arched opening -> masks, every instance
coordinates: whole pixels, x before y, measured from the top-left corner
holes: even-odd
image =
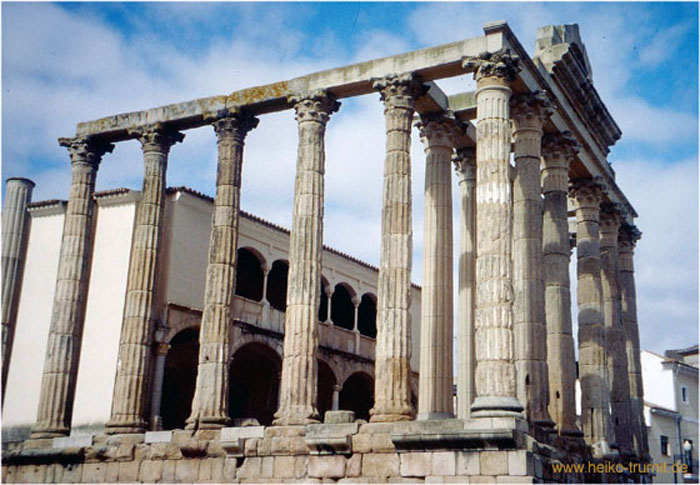
[[[318,362],[317,398],[317,408],[321,420],[323,420],[326,411],[332,410],[332,403],[334,387],[336,383],[335,375],[333,371],[327,363],[319,359]]]
[[[242,297],[255,301],[261,301],[263,296],[263,288],[264,276],[261,265],[261,261],[254,252],[246,248],[239,248],[237,252],[236,269],[236,279],[235,294]]]
[[[352,300],[352,294],[346,285],[342,284],[335,285],[335,288],[331,300],[331,318],[334,324],[334,325],[351,330],[354,328],[354,313],[355,309]]]
[[[273,262],[271,269],[268,275],[267,292],[267,299],[271,307],[280,311],[284,312],[286,309],[287,283],[288,273],[288,264],[282,260],[278,260]]]
[[[161,407],[160,411],[163,428],[167,430],[184,428],[186,419],[189,417],[196,384],[199,344],[199,328],[188,328],[175,335],[170,342],[170,348],[166,357],[163,380]]]
[[[376,328],[376,300],[374,296],[366,292],[362,297],[358,310],[358,329],[361,334],[372,338],[376,338],[377,329]]]
[[[339,405],[341,409],[354,411],[357,419],[362,419],[369,420],[369,412],[374,404],[374,382],[370,375],[363,372],[356,372],[346,380],[340,393]]]
[[[257,343],[251,343],[243,346],[234,355],[230,366],[229,383],[229,416],[234,420],[248,418],[255,418],[262,425],[268,426],[272,424],[273,416],[278,407],[279,377],[281,366],[281,360],[275,351],[263,344]]]
[[[328,297],[326,293],[326,287],[329,285],[326,279],[322,277],[321,281],[320,290],[320,300],[318,317],[319,321],[324,322],[328,321]]]

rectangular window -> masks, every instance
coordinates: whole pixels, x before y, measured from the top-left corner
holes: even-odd
[[[681,389],[681,393],[682,403],[687,404],[689,403],[688,387],[686,386],[682,386]]]
[[[660,436],[661,454],[665,456],[669,456],[668,437],[663,435]]]

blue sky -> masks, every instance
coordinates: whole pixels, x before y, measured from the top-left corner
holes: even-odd
[[[70,173],[67,152],[56,143],[58,136],[72,136],[77,122],[237,90],[360,61],[481,35],[484,22],[505,19],[531,54],[538,26],[578,22],[592,66],[594,84],[624,134],[608,155],[620,184],[640,214],[638,224],[644,235],[637,248],[638,303],[643,347],[656,351],[697,343],[698,305],[698,3],[577,3],[344,3],[2,3],[2,176],[25,176],[36,180],[35,199],[66,198]],[[324,238],[326,243],[376,264],[379,256],[379,220],[383,150],[383,120],[378,95],[347,100],[329,122],[327,136],[326,214]],[[297,130],[290,111],[264,116],[247,140],[243,180],[243,208],[285,226],[290,226]],[[187,132],[186,141],[171,150],[168,185],[187,185],[211,195],[214,191],[216,159],[214,132],[207,127]],[[105,156],[98,177],[98,189],[122,186],[140,189],[142,169],[138,142],[120,143],[113,154]],[[416,133],[413,144],[415,281],[422,280],[422,149]],[[438,83],[448,94],[474,88],[469,75]]]

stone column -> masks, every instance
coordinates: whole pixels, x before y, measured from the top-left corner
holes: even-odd
[[[636,290],[634,271],[634,250],[636,243],[641,236],[641,232],[633,225],[624,222],[620,228],[618,240],[619,266],[619,279],[621,294],[623,327],[625,331],[631,411],[634,448],[639,458],[645,461],[649,459],[648,437],[644,419],[643,388],[640,357],[639,328],[637,323]]]
[[[455,118],[445,114],[421,115],[421,119],[417,124],[426,153],[423,253],[423,276],[421,312],[421,340],[419,386],[418,419],[445,419],[454,417],[453,400],[453,303],[452,299],[453,289],[452,192],[451,163],[454,141],[459,132]]]
[[[412,210],[410,149],[411,141],[411,128],[416,100],[424,91],[421,79],[412,73],[407,73],[374,80],[373,88],[379,91],[385,107],[386,136],[382,212],[382,235],[378,281],[377,329],[375,367],[375,403],[370,412],[372,422],[383,422],[409,420],[415,415],[410,399],[411,395],[410,381],[411,377],[410,359],[411,355],[410,326],[412,243]]]
[[[30,222],[27,210],[27,206],[31,201],[34,182],[27,178],[7,178],[4,206],[2,217],[2,387],[5,388],[12,346],[18,301],[25,257],[28,232]],[[5,393],[1,393],[4,401]]]
[[[359,353],[360,343],[360,334],[358,326],[359,312],[359,307],[361,300],[356,295],[351,298],[354,308],[354,321],[353,325],[354,339],[354,351],[356,354]]]
[[[476,202],[475,198],[476,178],[476,152],[474,147],[457,148],[454,159],[455,169],[458,177],[461,201],[459,222],[460,228],[459,272],[458,295],[458,349],[457,418],[466,419],[470,417],[470,408],[475,395],[474,373],[475,369],[474,346],[475,265],[476,253]]]
[[[92,138],[60,138],[59,143],[70,151],[72,172],[70,192],[64,222],[56,285],[36,422],[31,433],[31,438],[46,438],[67,435],[70,430],[80,348],[84,322],[92,249],[92,235],[95,209],[94,192],[97,171],[102,155],[113,150],[113,145]]]
[[[327,299],[327,309],[326,318],[323,323],[328,323],[332,324],[331,311],[333,289],[330,285],[324,287],[324,291],[326,295]]]
[[[576,379],[574,339],[572,333],[570,285],[569,270],[571,247],[567,217],[567,197],[569,182],[569,165],[578,150],[578,144],[569,131],[561,134],[547,134],[543,140],[542,191],[544,196],[543,231],[543,262],[545,289],[545,312],[547,332],[547,358],[549,374],[549,411],[555,422],[558,433],[563,436],[581,437],[582,433],[576,425],[575,383]]]
[[[144,158],[144,178],[140,203],[137,207],[128,276],[117,368],[110,420],[104,425],[108,434],[144,432],[147,427],[145,422],[148,380],[152,349],[153,332],[158,316],[155,300],[157,289],[166,183],[167,158],[171,146],[183,140],[183,134],[165,128],[158,124],[133,129],[131,133],[141,141]]]
[[[156,356],[154,374],[154,389],[151,404],[151,415],[150,430],[157,431],[162,429],[162,418],[161,414],[162,394],[164,374],[165,364],[170,345],[164,342],[159,342],[156,347]]]
[[[187,421],[187,429],[209,429],[222,427],[229,422],[228,409],[228,377],[230,326],[232,319],[232,308],[235,292],[235,276],[239,229],[240,192],[244,142],[247,132],[257,125],[258,119],[244,113],[236,113],[218,120],[213,124],[217,137],[218,159],[217,182],[206,276],[204,308],[199,339],[199,354],[197,378],[191,414]]]
[[[320,300],[320,291],[322,252],[325,149],[324,139],[326,124],[331,114],[339,108],[339,104],[332,95],[323,91],[318,91],[310,94],[291,97],[290,102],[294,104],[298,123],[299,140],[292,229],[290,236],[289,271],[286,314],[285,320],[284,355],[282,367],[281,402],[274,421],[275,425],[305,424],[318,421],[319,417],[316,406],[317,388],[318,307]]]
[[[605,203],[601,205],[600,224],[601,274],[605,328],[606,334],[606,355],[610,388],[611,409],[616,439],[620,454],[628,456],[633,453],[631,428],[632,422],[630,412],[630,392],[629,387],[625,331],[623,325],[621,295],[618,279],[619,268],[618,255],[618,232],[623,215],[619,204]]]
[[[475,378],[477,396],[471,405],[472,416],[488,416],[519,415],[523,408],[517,397],[513,339],[512,225],[513,208],[510,157],[511,136],[509,103],[511,95],[510,82],[514,80],[519,68],[519,59],[503,51],[474,58],[468,58],[463,61],[464,68],[476,70],[477,138],[477,162],[476,208],[477,234],[475,336],[476,371]]]
[[[524,405],[526,417],[532,424],[551,429],[554,425],[548,411],[549,397],[547,359],[547,334],[545,319],[542,243],[542,206],[540,175],[540,163],[543,126],[551,111],[551,104],[543,91],[532,93],[518,94],[511,98],[511,110],[513,122],[515,173],[513,188],[513,284],[514,288],[513,323],[517,395],[520,402]]]
[[[581,424],[586,442],[594,448],[594,454],[599,457],[611,454],[610,444],[614,442],[614,432],[610,418],[610,396],[605,355],[605,335],[601,280],[601,268],[599,234],[600,203],[603,195],[603,187],[597,181],[589,179],[577,179],[572,182],[570,194],[575,206],[576,214],[577,292],[579,332],[578,336],[579,350],[579,379],[581,387]]]
[[[339,395],[342,390],[342,386],[337,384],[335,384],[333,389],[332,400],[332,410],[335,411],[339,410]]]

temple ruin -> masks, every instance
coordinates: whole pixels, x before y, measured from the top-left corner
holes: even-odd
[[[79,123],[74,137],[58,139],[70,154],[72,174],[69,199],[43,205],[62,214],[63,226],[36,419],[27,434],[9,440],[4,423],[2,474],[5,482],[317,482],[379,482],[394,481],[502,483],[649,481],[635,466],[649,461],[643,402],[633,260],[634,247],[641,234],[634,225],[635,210],[617,185],[606,155],[622,134],[593,86],[591,67],[576,25],[540,27],[531,58],[505,22],[486,23],[479,37],[325,71],[242,91]],[[322,245],[325,166],[324,132],[344,98],[378,94],[385,117],[386,139],[379,267],[374,268]],[[110,418],[86,434],[73,427],[78,370],[94,364],[80,358],[92,272],[95,268],[95,213],[111,203],[127,204],[133,212],[121,325],[113,379]],[[299,128],[292,228],[286,232],[240,211],[244,139],[265,114],[293,108]],[[43,206],[30,203],[32,183],[23,178],[9,180],[3,222],[3,421],[7,422],[13,363],[28,356],[12,347],[21,292],[29,218]],[[211,213],[201,300],[187,307],[164,303],[165,228],[176,196]],[[207,125],[215,129],[218,151],[216,194],[213,200],[183,188],[166,188],[168,152],[184,140],[186,130]],[[232,353],[258,338],[267,338],[281,359],[257,370],[280,385],[276,395],[255,403],[256,422],[231,418],[237,387],[256,384],[233,375]],[[145,171],[142,190],[94,193],[101,158],[131,138],[141,141]],[[190,348],[191,406],[166,418],[160,415],[162,399],[180,400],[163,379],[169,349],[197,341]],[[423,287],[412,285],[412,163],[425,163]],[[472,72],[477,91],[447,96],[435,82]],[[288,252],[266,257],[244,239],[255,233],[288,246]],[[573,336],[569,268],[573,248],[576,253],[578,336]],[[180,334],[160,324],[166,311],[170,323],[196,317],[198,333]],[[286,265],[284,294],[267,283],[276,273],[272,257]],[[459,228],[452,228],[452,169],[458,178]],[[425,147],[425,160],[410,160],[411,134],[419,134]],[[358,278],[354,289],[339,277],[329,283],[326,268]],[[253,364],[264,351],[254,346],[237,359]],[[359,376],[341,406],[343,383],[356,372]],[[329,372],[334,375],[332,387],[318,385]],[[562,471],[561,464],[581,464],[579,471]],[[580,382],[580,414],[576,408],[576,379]],[[453,253],[458,259],[459,274],[453,275]],[[359,401],[371,392],[371,406]]]

